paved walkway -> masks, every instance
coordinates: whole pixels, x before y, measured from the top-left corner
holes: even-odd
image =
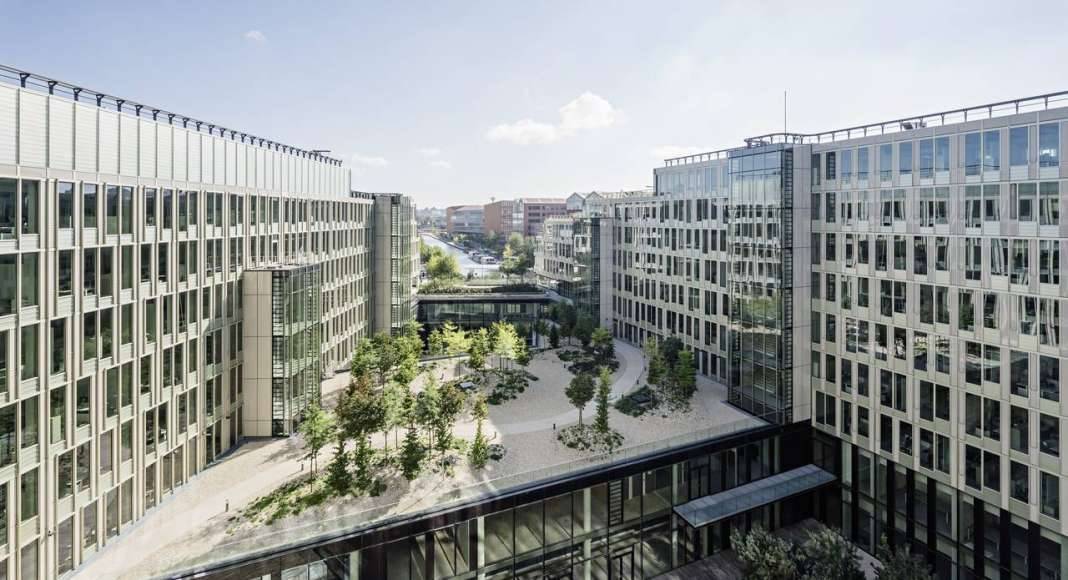
[[[617,377],[611,386],[610,401],[615,401],[639,387],[640,380],[645,370],[644,354],[639,348],[614,339],[614,352],[620,363],[620,367],[617,372]],[[507,423],[495,423],[497,431],[503,434],[519,434],[545,430],[555,427],[559,428],[579,421],[579,413],[577,409],[571,409],[558,415],[531,420]]]
[[[144,570],[166,569],[164,562],[136,564],[144,556],[166,560],[178,557],[181,550],[172,548],[212,524],[238,515],[238,510],[311,466],[305,459],[300,437],[248,440],[232,453],[165,497],[160,504],[118,537],[111,539],[102,551],[80,566],[73,578],[91,580],[106,578],[119,580],[145,577]],[[636,388],[644,371],[644,355],[639,348],[617,341],[613,345],[620,367],[611,389],[612,401]],[[497,423],[493,426],[503,434],[520,434],[550,430],[555,423],[558,428],[578,421],[578,410],[572,409],[557,415],[524,422]],[[348,380],[348,373],[341,373],[323,383],[324,408],[332,408]],[[327,464],[332,453],[328,448],[319,460],[320,468]],[[452,369],[446,366],[440,370],[448,375]],[[171,547],[160,553],[163,546]]]
[[[272,491],[281,483],[310,468],[299,437],[248,440],[230,454],[163,498],[157,507],[147,513],[131,527],[126,528],[119,537],[110,539],[105,547],[77,570],[73,578],[86,580],[135,578],[144,577],[130,571],[144,555],[157,554],[160,548],[177,542],[213,519],[236,516],[239,508],[245,507],[253,500]],[[348,382],[348,373],[341,373],[323,382],[324,407],[333,408],[341,391]],[[329,456],[319,459],[321,468],[329,460]]]

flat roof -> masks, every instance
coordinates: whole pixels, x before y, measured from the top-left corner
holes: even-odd
[[[694,528],[702,527],[734,516],[820,487],[836,480],[836,476],[813,464],[810,464],[739,486],[723,492],[699,498],[678,506],[673,509]]]

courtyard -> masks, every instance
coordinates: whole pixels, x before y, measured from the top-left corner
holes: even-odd
[[[654,451],[665,447],[759,425],[763,422],[725,403],[726,388],[700,377],[689,411],[664,412],[659,409],[636,418],[609,408],[609,424],[623,436],[623,446],[610,454],[571,449],[559,442],[556,431],[579,421],[579,413],[563,392],[573,375],[558,356],[559,349],[536,353],[526,370],[535,378],[516,398],[489,407],[489,416],[483,428],[491,444],[503,445],[504,456],[476,470],[466,462],[456,462],[450,475],[428,468],[411,482],[398,475],[388,477],[381,495],[333,497],[319,505],[269,523],[244,517],[242,511],[283,484],[307,476],[310,466],[300,437],[251,440],[176,491],[128,531],[114,539],[79,571],[78,578],[138,578],[151,577],[348,529],[390,517],[436,508],[527,483]],[[642,351],[618,340],[613,344],[619,366],[612,376],[610,399],[615,400],[643,385],[645,363]],[[345,372],[323,382],[324,407],[331,408],[350,379]],[[455,379],[455,362],[439,363],[418,376],[412,387],[417,392],[431,372],[439,380]],[[455,437],[470,440],[475,434],[475,423],[467,412],[455,427]],[[376,447],[396,446],[395,434],[388,435],[388,444],[379,433],[371,440]],[[585,405],[584,421],[592,421],[593,404]],[[318,463],[325,466],[331,449],[327,447]],[[131,553],[142,555],[136,562],[128,558]]]

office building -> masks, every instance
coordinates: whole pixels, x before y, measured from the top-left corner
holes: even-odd
[[[387,194],[359,194],[368,196],[374,201],[373,210],[373,311],[372,315],[374,332],[395,333],[415,317],[415,293],[418,286],[420,270],[415,206],[410,197],[395,193]]]
[[[446,231],[451,235],[468,235],[481,236],[483,232],[484,211],[482,205],[465,205],[461,206],[451,206],[446,209]]]
[[[393,256],[390,268],[379,268],[374,233],[380,221],[390,224],[388,249],[414,248],[410,201],[398,195],[374,200],[350,195],[350,173],[338,160],[211,123],[3,67],[0,104],[0,578],[60,577],[85,561],[164,498],[247,436],[289,434],[303,409],[316,397],[322,373],[346,367],[356,342],[372,332],[373,269],[389,276],[390,327],[411,316],[411,256]]]
[[[492,232],[506,240],[513,233],[522,233],[522,215],[519,210],[519,203],[515,200],[497,200],[483,206],[483,232],[486,236]]]
[[[567,215],[567,200],[562,198],[520,198],[517,202],[518,206],[517,210],[520,215],[519,220],[522,224],[521,232],[524,237],[533,237],[540,235],[544,221],[548,218],[555,216]]]

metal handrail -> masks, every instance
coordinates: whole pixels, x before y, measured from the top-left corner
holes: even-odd
[[[1038,95],[908,117],[815,133],[776,132],[745,138],[745,147],[749,148],[773,144],[806,144],[832,142],[869,136],[889,134],[974,120],[987,119],[1017,114],[1024,112],[1051,109],[1051,104],[1068,103],[1068,90]],[[665,167],[669,167],[725,158],[728,152],[738,148],[734,148],[668,159],[665,160]]]
[[[211,547],[211,562],[194,564],[189,559],[171,566],[167,576],[186,577],[209,570],[222,569],[239,561],[269,556],[278,552],[336,540],[373,526],[380,526],[392,520],[416,518],[458,507],[462,504],[568,476],[574,476],[594,468],[601,469],[609,465],[632,461],[654,453],[696,444],[758,428],[771,426],[782,417],[783,412],[772,412],[761,417],[753,415],[704,429],[553,465],[483,481],[414,500],[432,507],[407,512],[403,503],[411,502],[398,501],[274,531],[259,528],[245,536]],[[807,413],[808,405],[794,407],[794,415]],[[204,553],[190,558],[194,560],[204,558]]]
[[[216,135],[239,142],[252,144],[305,158],[325,162],[335,166],[342,166],[341,160],[324,155],[322,150],[305,150],[198,119],[134,101],[22,70],[6,65],[0,64],[0,82],[15,84],[22,88],[68,97],[77,102],[87,97],[92,97],[98,107],[123,112],[127,109],[132,109],[135,117],[149,116],[155,122],[164,122],[211,135]]]

